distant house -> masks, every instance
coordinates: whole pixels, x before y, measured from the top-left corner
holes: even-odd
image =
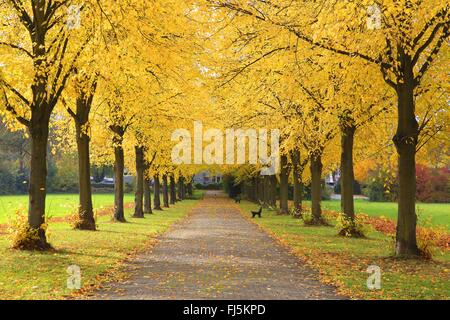
[[[202,171],[194,176],[193,183],[195,184],[199,184],[204,186],[214,184],[218,184],[222,182],[222,174],[219,173],[213,174],[209,171]]]
[[[325,177],[325,183],[330,186],[333,187],[339,182],[340,176],[340,170],[337,170],[329,174]]]

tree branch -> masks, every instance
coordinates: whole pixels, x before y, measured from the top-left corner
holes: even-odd
[[[358,57],[362,59],[375,64],[380,65],[385,68],[393,67],[389,63],[383,62],[381,58],[376,59],[365,54],[359,52],[353,51],[348,51],[343,49],[339,49],[316,41],[296,30],[292,28],[285,26],[286,28],[300,39],[313,45],[332,52],[342,55],[350,57]]]
[[[412,61],[413,66],[415,66],[419,58],[422,53],[432,42],[437,34],[439,30],[444,24],[442,23],[438,23],[432,31],[430,35],[423,45],[421,47],[420,46],[416,52]]]
[[[4,42],[0,42],[0,45],[8,46],[14,49],[19,50],[19,51],[24,53],[29,57],[32,59],[34,58],[32,54],[27,50],[26,49],[14,44]]]
[[[389,78],[389,75],[387,73],[387,69],[386,69],[382,67],[380,69],[383,76],[384,81],[391,87],[394,89],[398,88],[397,87],[397,84]]]
[[[448,5],[447,7],[437,12],[435,16],[430,19],[425,25],[424,27],[418,34],[413,41],[413,47],[415,48],[421,39],[430,27],[440,18],[444,16],[445,16],[448,11]]]
[[[425,61],[425,62],[420,69],[420,70],[417,76],[414,80],[416,86],[419,85],[421,80],[430,67],[435,57],[438,53],[440,49],[445,41],[449,36],[450,35],[449,30],[450,21],[448,21],[446,25],[444,27],[441,35],[437,41],[435,46]]]
[[[286,47],[276,48],[269,51],[260,56],[260,57],[245,65],[241,68],[229,79],[220,85],[223,86],[224,86],[232,81],[243,72],[248,68],[268,56],[278,51],[285,50],[289,49],[291,47],[289,46]]]
[[[2,79],[1,78],[0,83],[1,83],[5,86],[18,97],[19,97],[20,101],[21,99],[23,103],[28,106],[31,106],[31,102],[27,99],[17,90],[4,80]]]
[[[69,68],[63,77],[60,85],[58,89],[51,99],[50,98],[51,103],[50,104],[51,108],[50,112],[53,109],[62,93],[69,78],[74,68],[76,63],[82,52],[90,40],[89,36],[86,40],[75,55],[71,63]]]
[[[10,103],[6,94],[5,90],[3,88],[3,93],[5,101],[6,106],[6,110],[12,114],[16,119],[18,122],[27,127],[31,126],[30,125],[30,121],[19,115],[12,105]]]
[[[17,0],[9,0],[9,1],[12,5],[20,17],[20,19],[27,30],[31,33],[34,31],[34,22],[26,11],[21,2]]]

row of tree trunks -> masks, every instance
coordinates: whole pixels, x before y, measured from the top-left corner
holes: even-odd
[[[137,173],[136,178],[135,209],[135,217],[141,218],[144,217],[144,213],[152,214],[150,180],[145,178],[145,165],[143,150],[136,148],[136,169]],[[162,207],[169,208],[171,204],[175,204],[178,200],[175,180],[173,175],[168,176],[163,174],[162,181],[162,186],[159,175],[154,175],[154,206],[153,210],[163,210]],[[185,192],[179,188],[179,190],[181,195]],[[142,215],[139,214],[140,210],[138,207],[142,208]],[[161,205],[161,192],[163,200]],[[142,181],[142,187],[140,186]]]
[[[270,207],[275,208],[276,206],[276,190],[277,180],[275,175],[265,175],[267,176],[262,176],[257,178],[259,182],[258,185],[260,190],[259,191],[259,197],[263,207],[269,208]]]
[[[254,202],[259,203],[264,207],[269,207],[276,208],[276,193],[277,179],[275,175],[270,176],[260,176],[251,178],[242,183],[242,195],[250,201]]]

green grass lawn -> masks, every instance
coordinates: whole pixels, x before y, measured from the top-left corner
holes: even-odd
[[[46,214],[51,217],[59,217],[68,215],[74,212],[77,208],[79,199],[77,194],[48,194],[46,201]],[[0,198],[0,224],[8,222],[8,220],[16,211],[21,209],[26,212],[28,205],[28,195],[2,195]],[[94,208],[111,207],[114,205],[114,194],[110,193],[111,194],[93,194],[93,204]],[[134,194],[128,192],[124,197],[125,203],[132,202],[134,201]]]
[[[129,208],[126,212],[127,223],[112,223],[110,217],[101,217],[98,222],[98,231],[73,231],[67,223],[50,223],[48,233],[49,241],[56,250],[52,252],[41,253],[37,252],[25,252],[10,249],[10,243],[6,235],[0,235],[0,298],[7,299],[56,299],[72,293],[67,287],[67,268],[71,265],[77,265],[81,268],[83,289],[97,285],[100,280],[111,278],[117,279],[124,275],[120,270],[121,262],[131,254],[151,245],[156,235],[167,230],[168,227],[185,216],[199,200],[185,200],[162,212],[158,211],[151,215],[146,215],[145,219],[136,219],[131,217],[132,212]],[[109,205],[108,197],[99,197],[97,201],[97,205],[103,200],[104,205]],[[73,198],[61,196],[53,199],[65,199],[69,201]]]
[[[419,203],[416,206],[419,219],[419,225],[425,225],[430,223],[433,225],[439,225],[444,227],[448,230],[450,230],[450,204]],[[383,216],[397,221],[397,203],[389,202],[372,202],[358,198],[355,202],[355,211],[358,213],[364,213],[370,216]],[[322,208],[327,210],[340,211],[340,200],[329,200],[322,202]],[[305,201],[306,205],[310,206],[310,201]]]
[[[369,232],[366,239],[354,239],[339,237],[335,228],[331,227],[305,227],[301,220],[294,219],[290,216],[280,216],[269,210],[264,210],[262,219],[251,219],[258,225],[288,247],[308,264],[319,271],[323,282],[337,285],[340,293],[354,298],[375,299],[450,299],[450,250],[436,250],[432,261],[400,260],[392,258],[394,247],[393,239],[381,233],[374,231]],[[381,290],[372,291],[368,289],[366,283],[368,277],[367,268],[371,265],[377,265],[382,269]],[[249,218],[249,211],[255,208],[255,204],[243,200],[241,207],[244,214]]]

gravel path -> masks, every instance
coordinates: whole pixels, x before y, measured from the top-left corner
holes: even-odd
[[[316,272],[302,264],[299,260],[257,227],[242,217],[232,201],[219,192],[209,192],[188,218],[160,237],[159,242],[151,251],[140,255],[126,264],[132,276],[125,282],[111,283],[92,297],[96,299],[268,299],[342,299],[336,293],[333,287],[319,283]]]

